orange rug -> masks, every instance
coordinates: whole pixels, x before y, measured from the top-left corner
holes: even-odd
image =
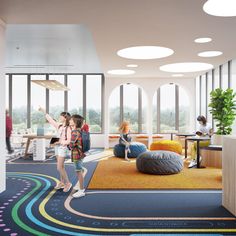
[[[92,178],[89,184],[88,189],[146,189],[165,190],[163,189],[181,190],[188,189],[186,190],[222,189],[222,169],[219,169],[210,167],[199,169],[194,168],[189,170],[187,167],[188,163],[189,162],[185,161],[185,167],[179,174],[169,175],[154,175],[144,174],[137,171],[136,166],[136,160],[131,158],[131,162],[127,162],[122,159],[114,157],[109,157],[99,161],[98,165]]]

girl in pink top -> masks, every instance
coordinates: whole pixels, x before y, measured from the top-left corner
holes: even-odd
[[[49,114],[46,114],[46,111],[40,107],[39,110],[45,113],[45,116],[47,120],[50,124],[56,128],[59,134],[59,140],[56,144],[58,145],[57,152],[57,169],[60,174],[60,181],[55,187],[55,189],[63,189],[63,192],[67,192],[71,189],[72,185],[68,178],[68,176],[66,172],[64,164],[65,160],[65,158],[70,156],[70,150],[66,147],[70,144],[71,138],[71,129],[69,125],[70,114],[67,112],[62,112],[60,115],[60,123],[55,121]]]

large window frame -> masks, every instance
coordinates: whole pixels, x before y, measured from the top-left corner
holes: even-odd
[[[204,102],[204,105],[207,109],[206,114],[206,118],[209,118],[207,114],[209,114],[208,110],[208,106],[210,102],[210,98],[209,93],[217,88],[222,88],[224,83],[228,85],[227,88],[232,88],[232,61],[228,61],[227,63],[220,65],[217,67],[201,75],[196,78],[196,97],[199,97],[199,102],[198,100],[199,106],[199,110],[200,114],[196,114],[196,116],[201,115],[203,110],[202,105]],[[202,77],[205,76],[206,78],[206,94],[205,98],[206,98],[203,102],[202,99]],[[223,76],[222,70],[226,68],[224,67],[227,67],[227,76]],[[209,122],[211,122],[215,130],[216,128],[213,118],[212,120],[211,116]],[[209,79],[211,79],[211,83],[212,87],[210,89],[209,86]],[[216,82],[216,78],[218,80],[217,83]],[[216,88],[216,84],[219,85]],[[197,105],[197,100],[196,102],[196,107]],[[209,76],[210,74],[211,72],[211,76]]]
[[[9,92],[9,114],[12,115],[13,104],[12,103],[12,83],[15,82],[11,80],[14,75],[26,75],[27,77],[27,118],[26,125],[27,123],[27,128],[31,128],[31,121],[30,123],[31,117],[31,75],[46,75],[46,80],[49,80],[49,76],[52,75],[63,75],[64,77],[64,85],[67,85],[68,81],[68,75],[82,75],[83,77],[83,114],[84,118],[87,113],[87,105],[86,107],[87,102],[86,93],[86,76],[89,75],[96,75],[101,76],[101,132],[93,134],[103,134],[104,132],[104,103],[105,95],[104,97],[105,87],[105,78],[104,74],[100,73],[6,73],[7,76],[8,74],[9,86],[8,85]],[[46,91],[46,98],[44,104],[45,104],[46,112],[50,112],[49,111],[50,98],[49,89],[45,89]],[[68,111],[68,91],[64,91],[64,111]]]
[[[143,128],[142,130],[143,112],[142,99],[143,89],[137,85],[133,84],[133,85],[137,86],[138,90],[138,132],[132,132],[132,134],[145,134],[148,132],[142,132]],[[119,105],[120,110],[119,123],[121,124],[124,120],[124,85],[120,85],[119,88],[119,101],[120,107]],[[118,133],[118,129],[117,132],[110,132],[110,130],[109,129],[109,133],[113,134],[117,134]]]
[[[180,110],[180,102],[179,95],[180,97],[179,89],[180,89],[179,85],[175,84],[174,83],[175,87],[175,119],[175,130],[179,131],[180,127],[180,119],[179,121],[180,114],[179,116]],[[157,132],[155,133],[162,133],[161,130],[161,87],[156,90],[156,100],[157,98],[156,105],[157,114],[156,121],[156,128]],[[153,124],[154,126],[154,123]]]

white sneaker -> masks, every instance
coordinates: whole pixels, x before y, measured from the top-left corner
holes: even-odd
[[[195,159],[191,161],[188,167],[188,168],[192,168],[196,166],[197,166],[197,161]]]
[[[82,190],[80,190],[78,191],[72,195],[73,198],[77,198],[84,197],[85,196],[85,192]]]

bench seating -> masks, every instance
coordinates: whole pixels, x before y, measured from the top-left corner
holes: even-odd
[[[202,165],[208,167],[222,168],[222,146],[220,145],[210,145],[206,147],[200,147],[200,154],[202,157]]]

